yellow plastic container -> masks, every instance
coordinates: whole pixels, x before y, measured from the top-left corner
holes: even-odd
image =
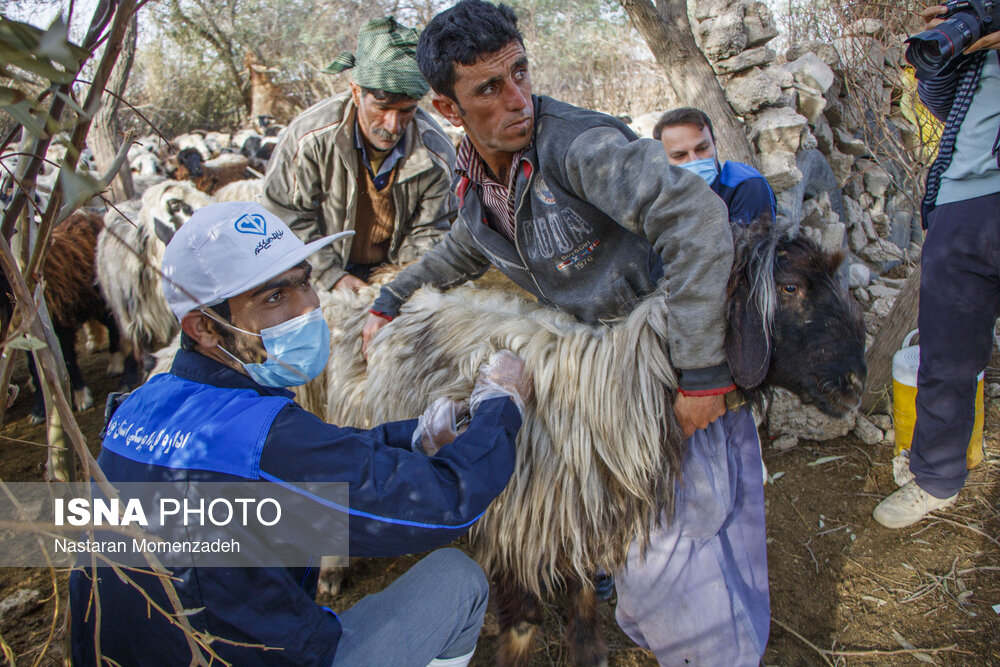
[[[915,410],[915,400],[917,392],[917,376],[919,365],[919,345],[909,345],[918,330],[913,330],[907,335],[900,350],[895,353],[892,366],[893,388],[893,422],[895,434],[895,455],[911,447],[916,417]],[[978,375],[978,383],[975,401],[975,419],[971,438],[967,451],[967,468],[972,469],[983,461],[984,389],[983,390],[984,372]]]

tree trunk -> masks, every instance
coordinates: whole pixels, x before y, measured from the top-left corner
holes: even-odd
[[[678,106],[689,106],[701,109],[712,119],[719,151],[725,158],[756,166],[756,159],[741,123],[737,120],[711,65],[698,48],[687,14],[686,0],[658,0],[656,8],[650,0],[619,0],[652,52],[657,62],[665,72],[675,96],[673,102]]]
[[[891,405],[891,394],[888,390],[891,383],[892,358],[908,332],[916,328],[919,303],[919,288],[921,271],[919,263],[911,273],[866,354],[866,362],[868,369],[865,393],[861,405],[861,411],[869,415],[875,408]]]
[[[135,53],[137,37],[137,20],[134,15],[125,34],[121,53],[106,87],[109,94],[104,97],[101,108],[96,115],[88,139],[88,143],[93,151],[99,171],[103,173],[110,169],[120,145],[117,118],[117,111],[120,105],[119,97],[124,94]],[[112,202],[119,202],[134,198],[135,194],[129,163],[126,161],[110,184]]]

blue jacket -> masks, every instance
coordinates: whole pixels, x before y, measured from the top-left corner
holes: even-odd
[[[774,193],[763,175],[751,166],[741,163],[728,161],[723,164],[719,175],[713,182],[710,187],[726,204],[729,210],[729,218],[732,223],[747,225],[757,220],[767,218],[772,221],[776,221],[776,205]]]
[[[109,424],[145,419],[146,433],[164,432],[161,427],[198,424],[183,447],[138,446],[109,427],[98,462],[111,482],[220,481],[256,480],[295,489],[297,484],[320,481],[349,484],[350,508],[308,506],[311,513],[346,511],[349,515],[351,556],[388,556],[425,551],[447,543],[464,534],[505,486],[513,470],[520,414],[509,398],[484,401],[466,431],[432,458],[409,450],[415,420],[383,424],[371,430],[338,427],[324,422],[295,404],[290,391],[259,386],[248,377],[193,351],[178,351],[170,373],[155,377],[130,395],[116,411]],[[212,649],[235,665],[330,665],[342,631],[335,613],[315,604],[317,568],[207,568],[174,568],[177,592],[185,609],[205,609],[188,617],[194,629],[237,642],[282,648],[266,652],[215,642]],[[156,612],[148,613],[146,600],[108,570],[100,569],[101,653],[123,665],[154,664],[187,664],[191,655],[183,636]],[[94,665],[93,610],[89,613],[91,570],[76,570],[70,577],[73,664]],[[138,572],[133,575],[149,596],[165,610],[171,608],[157,580]],[[302,521],[302,531],[317,530]],[[304,507],[313,500],[302,493]]]

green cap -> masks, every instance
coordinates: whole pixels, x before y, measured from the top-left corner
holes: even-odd
[[[429,90],[429,86],[417,67],[415,55],[419,31],[400,25],[391,15],[366,22],[360,30],[356,55],[348,51],[341,52],[334,61],[322,71],[329,73],[339,73],[352,68],[352,80],[366,88],[404,95],[418,100]]]

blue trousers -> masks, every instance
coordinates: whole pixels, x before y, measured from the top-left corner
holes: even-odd
[[[920,353],[915,429],[910,456],[910,468],[919,487],[935,497],[951,497],[963,487],[967,475],[966,454],[974,423],[977,377],[990,360],[994,322],[1000,309],[1000,193],[969,200],[939,205],[928,217],[929,229],[922,251],[921,265],[920,304],[918,317]]]
[[[636,542],[630,548],[625,571],[615,574],[618,597],[616,616],[619,625],[638,644],[654,652],[660,665],[755,666],[760,662],[768,638],[770,615],[766,552],[765,508],[759,439],[749,408],[731,412],[691,436],[676,493],[675,517],[654,530],[644,559]]]
[[[424,667],[434,659],[456,657],[468,654],[475,648],[483,621],[488,599],[488,583],[479,565],[458,550],[448,548],[435,551],[424,558],[380,592],[367,596],[339,615],[342,626],[342,634],[333,663],[333,667],[363,667],[367,666]]]

